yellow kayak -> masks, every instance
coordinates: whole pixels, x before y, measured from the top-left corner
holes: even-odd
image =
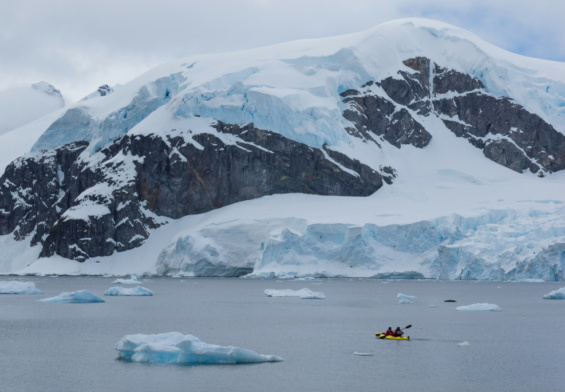
[[[390,335],[388,335],[388,336],[383,333],[375,332],[376,337],[380,339],[384,339],[399,340],[408,340],[410,339],[409,336],[403,336],[397,337]]]

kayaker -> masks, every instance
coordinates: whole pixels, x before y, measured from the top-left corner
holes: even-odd
[[[385,336],[394,336],[394,332],[391,327],[388,327],[388,329],[385,333]]]
[[[393,332],[393,336],[399,337],[403,335],[403,331],[399,328],[401,327],[397,327],[395,331]]]

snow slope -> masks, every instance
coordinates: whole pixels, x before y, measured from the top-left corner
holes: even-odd
[[[378,148],[344,132],[349,123],[343,117],[340,93],[371,80],[395,77],[404,59],[426,55],[436,64],[478,77],[493,96],[508,96],[564,133],[565,129],[565,64],[527,58],[498,49],[465,31],[443,23],[420,19],[405,19],[384,24],[367,31],[339,37],[299,41],[235,53],[197,56],[164,65],[140,76],[109,95],[91,98],[0,137],[1,168],[26,151],[54,148],[76,140],[92,140],[90,148],[83,153],[85,160],[96,150],[124,134],[166,134],[173,129],[212,132],[210,126],[216,120],[232,124],[254,123],[256,127],[274,131],[315,148],[325,144],[371,167],[392,166],[398,174],[393,184],[366,198],[325,197],[308,195],[277,195],[240,203],[207,213],[174,220],[154,231],[141,248],[81,263],[56,257],[36,260],[33,250],[15,259],[0,255],[0,272],[43,274],[165,274],[202,275],[253,271],[252,276],[340,276],[490,279],[563,279],[565,240],[565,175],[559,172],[543,178],[517,173],[484,158],[483,153],[449,131],[437,116],[418,117],[433,137],[424,150],[407,145],[399,149],[385,142]],[[5,248],[15,244],[14,239],[0,237]]]

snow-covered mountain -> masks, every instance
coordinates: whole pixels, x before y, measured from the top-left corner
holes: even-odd
[[[235,53],[198,56],[163,65],[108,94],[94,94],[76,104],[0,137],[3,176],[0,180],[0,243],[9,251],[0,257],[0,271],[23,273],[183,274],[201,276],[345,276],[461,279],[565,279],[565,175],[565,64],[522,57],[489,45],[466,31],[436,21],[409,19],[387,23],[364,32],[332,38],[300,41]]]
[[[0,135],[8,132],[65,106],[65,101],[59,90],[52,85],[42,81],[27,87],[16,87],[0,91]]]

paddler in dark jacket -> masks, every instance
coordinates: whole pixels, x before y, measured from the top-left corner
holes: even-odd
[[[401,327],[397,327],[393,334],[395,335],[393,336],[399,337],[403,335],[403,331],[399,328]]]

